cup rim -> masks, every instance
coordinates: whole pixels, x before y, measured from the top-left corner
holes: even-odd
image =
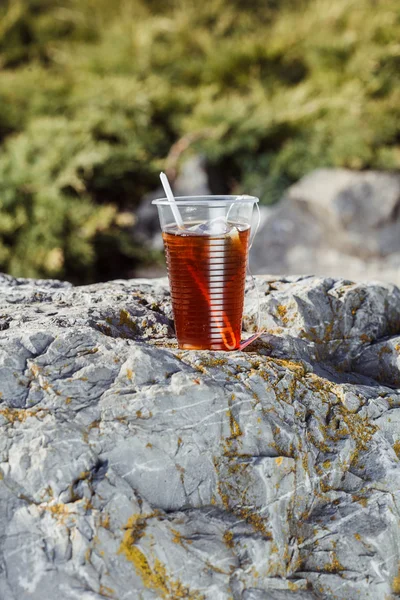
[[[179,196],[175,197],[176,203],[179,206],[195,205],[202,206],[206,205],[213,206],[225,206],[233,204],[237,202],[250,204],[255,204],[259,202],[259,198],[247,195],[198,195],[196,196]],[[167,198],[160,198],[152,200],[152,204],[156,205],[167,206],[171,204]]]

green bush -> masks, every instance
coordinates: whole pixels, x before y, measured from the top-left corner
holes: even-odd
[[[137,265],[157,258],[139,245],[131,235],[132,213],[144,194],[158,186],[158,173],[165,165],[172,144],[189,133],[193,140],[182,158],[191,152],[202,152],[211,167],[222,172],[227,190],[258,194],[265,204],[277,201],[287,186],[317,166],[340,166],[357,169],[400,169],[400,7],[397,0],[281,0],[233,1],[153,0],[5,0],[0,8],[0,270],[23,276],[56,276],[80,282],[130,275]]]

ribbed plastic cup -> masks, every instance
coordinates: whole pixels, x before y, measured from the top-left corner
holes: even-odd
[[[176,203],[183,221],[183,227],[178,227],[173,215],[170,202],[165,198],[152,201],[158,208],[163,237],[171,292],[176,333],[179,347],[185,349],[236,350],[240,345],[244,300],[245,283],[253,206],[259,199],[251,196],[196,196],[194,197],[176,197]]]

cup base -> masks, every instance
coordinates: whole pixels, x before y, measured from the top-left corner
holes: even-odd
[[[221,343],[220,345],[218,344],[212,346],[208,345],[202,345],[183,343],[185,344],[179,344],[178,342],[178,348],[184,350],[198,350],[219,351],[230,352],[234,351],[239,350],[239,346],[236,348],[231,349],[227,348]]]

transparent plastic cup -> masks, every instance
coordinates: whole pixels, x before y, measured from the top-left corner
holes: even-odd
[[[171,293],[176,332],[179,348],[186,349],[235,350],[240,347],[245,285],[253,207],[258,202],[258,198],[250,196],[190,196],[175,198],[184,226],[178,227],[170,203],[167,199],[153,200],[158,210],[164,243]]]

